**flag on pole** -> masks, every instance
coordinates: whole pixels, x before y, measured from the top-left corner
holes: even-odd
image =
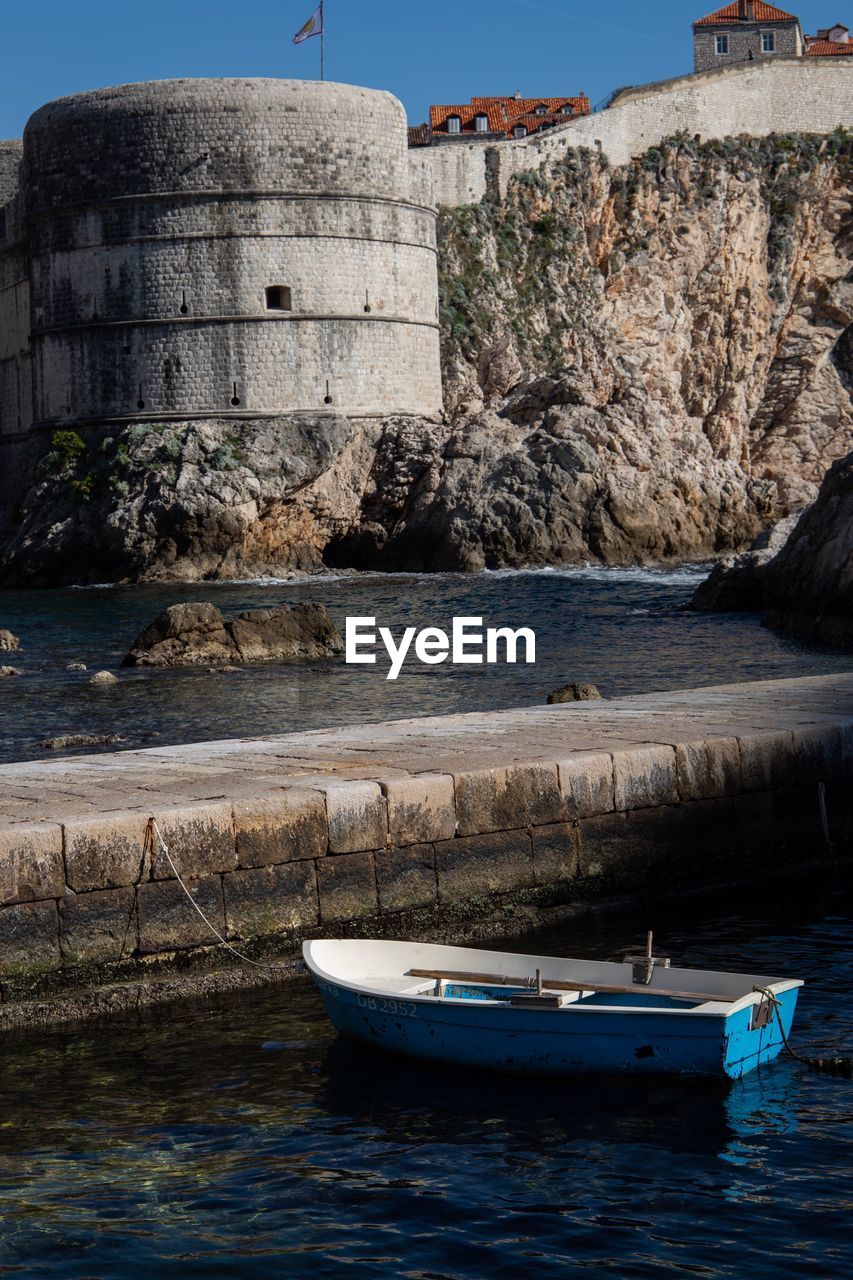
[[[323,24],[322,3],[315,11],[311,18],[306,22],[293,38],[293,43],[297,45],[314,36],[322,36],[324,32]]]

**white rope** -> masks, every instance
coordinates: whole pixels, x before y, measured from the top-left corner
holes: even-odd
[[[210,920],[195,900],[183,880],[158,827],[156,820],[152,817],[149,821],[149,832],[156,836],[161,849],[181,887],[193,908],[211,932],[226,949],[246,964],[259,968],[293,973],[293,966],[268,963],[255,961],[238,950],[225,939]]]

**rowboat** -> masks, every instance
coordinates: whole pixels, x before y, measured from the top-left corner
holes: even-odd
[[[668,960],[652,955],[651,934],[646,955],[611,963],[386,940],[316,940],[304,943],[303,958],[321,993],[327,1015],[339,1033],[394,1052],[445,1063],[516,1072],[561,1073],[677,1073],[736,1078],[778,1057],[790,1032],[801,981],[760,975],[672,968]]]

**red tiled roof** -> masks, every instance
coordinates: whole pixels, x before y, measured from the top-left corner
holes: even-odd
[[[826,40],[818,40],[810,43],[805,52],[805,56],[809,57],[853,55],[853,40],[843,43]]]
[[[736,0],[735,1],[696,21],[693,26],[714,25],[733,23],[737,23],[744,20],[742,5]],[[756,0],[754,7],[755,13],[754,21],[763,22],[771,22],[786,21],[799,22],[796,16],[781,10],[772,5]]]
[[[426,123],[415,126],[408,127],[408,143],[409,147],[425,146],[430,144],[431,139],[430,126]]]
[[[430,123],[433,133],[448,134],[447,121],[453,115],[460,117],[460,134],[468,135],[476,133],[474,121],[477,115],[486,115],[488,123],[487,132],[511,137],[514,127],[519,123],[525,123],[530,133],[546,124],[564,123],[569,118],[590,114],[590,102],[585,94],[554,98],[516,98],[512,96],[474,97],[469,104],[432,106],[430,110]],[[546,111],[537,117],[536,112],[537,107],[545,107]]]

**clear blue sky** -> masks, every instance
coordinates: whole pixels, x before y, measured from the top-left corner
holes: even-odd
[[[559,95],[587,91],[594,104],[614,88],[681,74],[692,69],[690,22],[718,6],[687,0],[610,0],[599,4],[586,0],[327,0],[327,75],[329,79],[389,89],[403,100],[412,124],[424,119],[430,102],[460,103],[474,96],[522,91],[526,95]],[[292,35],[312,13],[316,0],[26,0],[0,0],[0,138],[19,137],[29,113],[46,101],[73,92],[125,82],[183,76],[253,76],[318,77],[319,40],[293,46]],[[782,7],[798,13],[807,32],[840,20],[853,25],[853,0],[848,11],[836,0],[810,0]]]

